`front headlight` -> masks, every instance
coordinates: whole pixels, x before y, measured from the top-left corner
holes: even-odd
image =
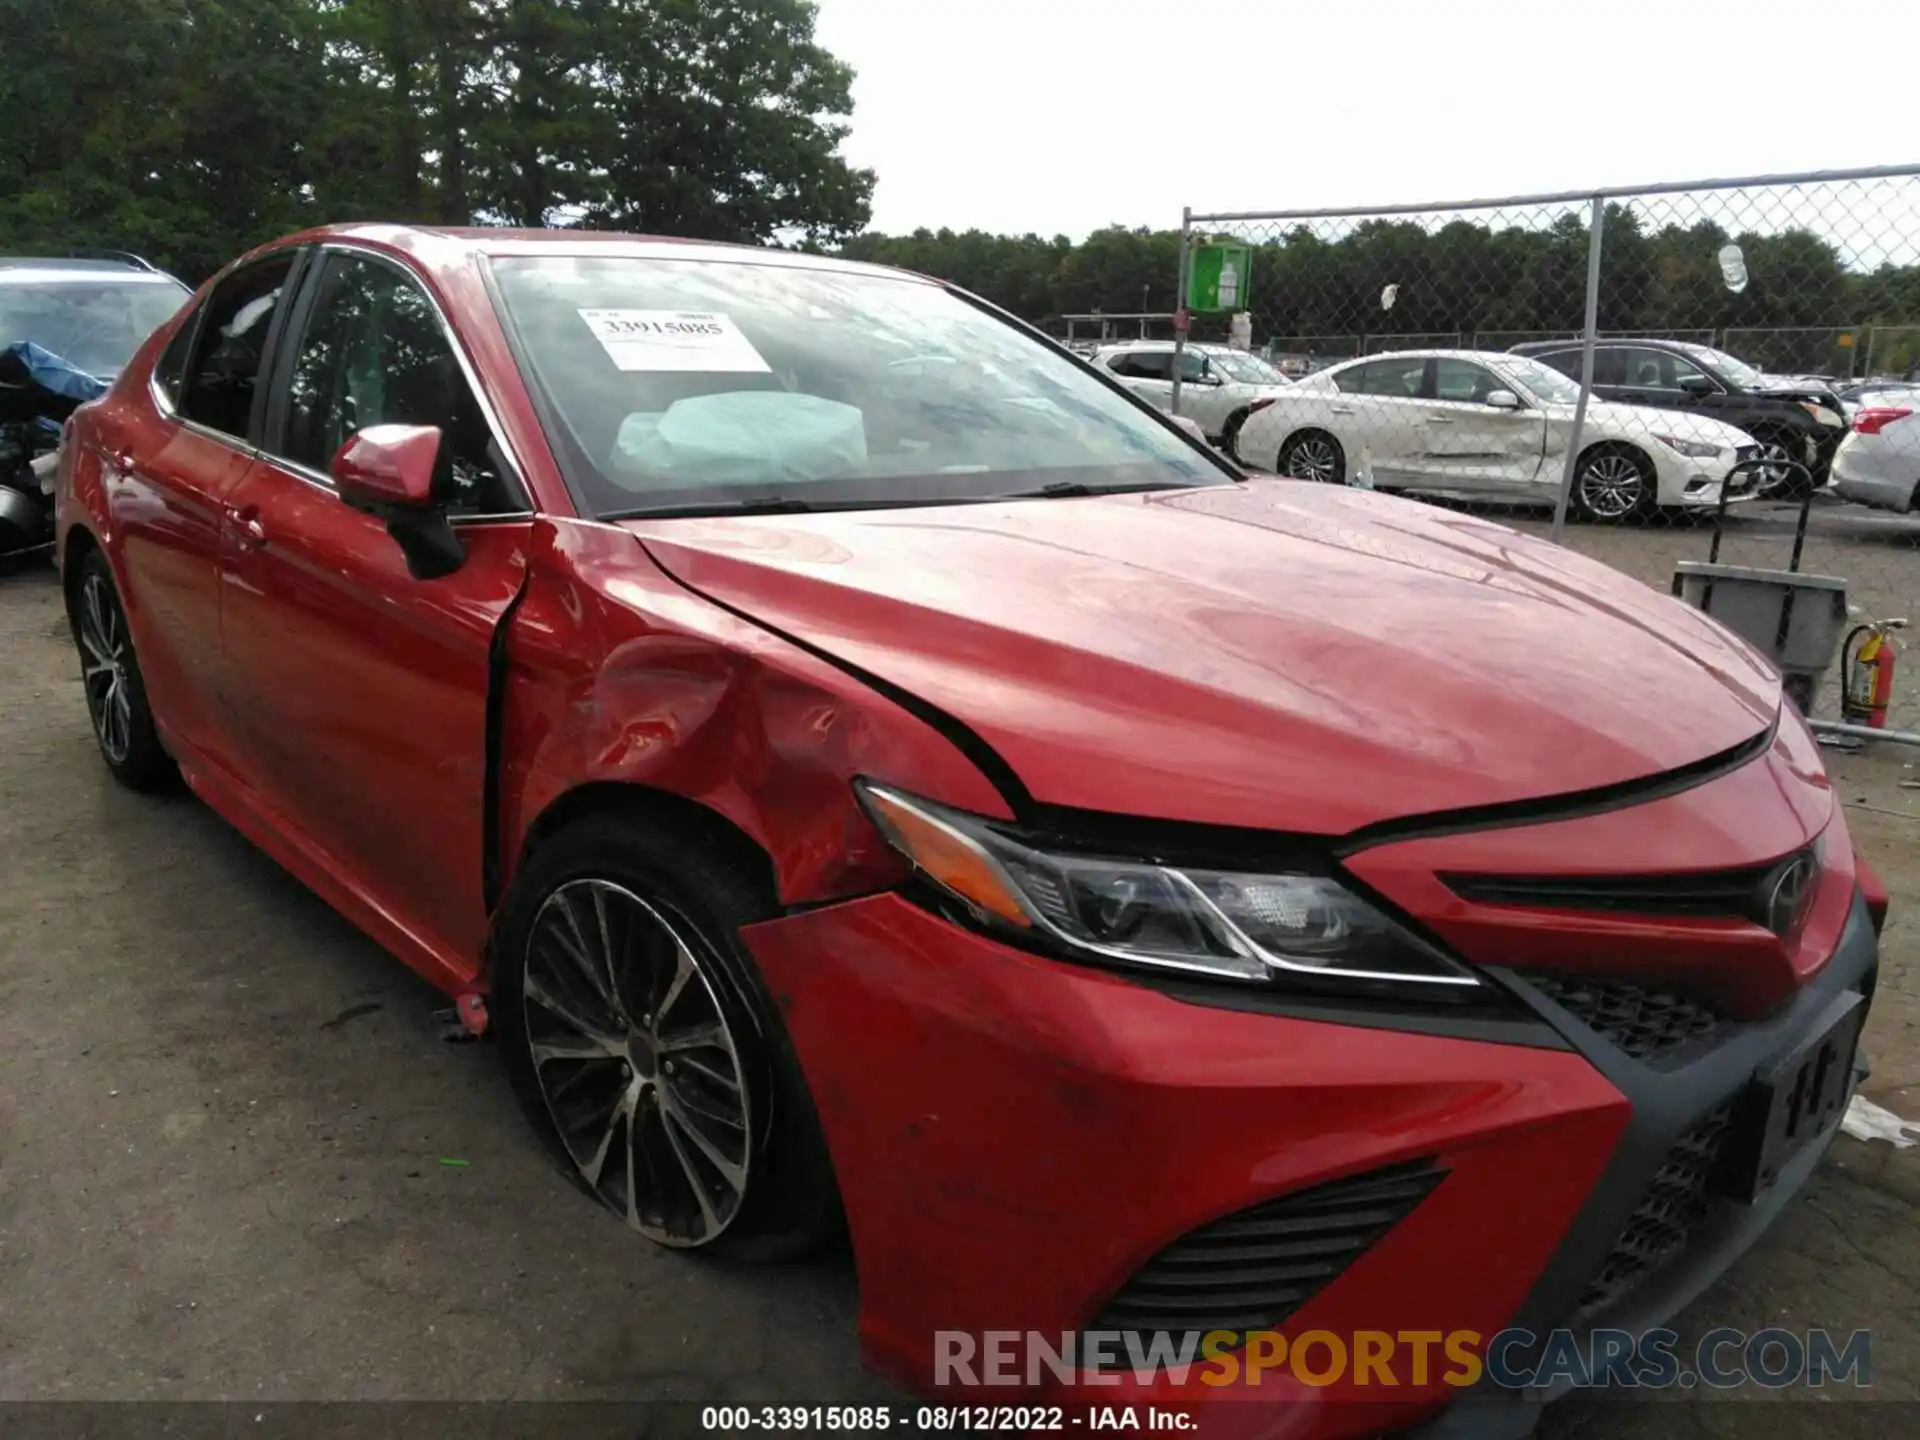
[[[862,781],[856,789],[882,835],[932,883],[964,906],[968,920],[992,932],[1077,958],[1254,983],[1316,980],[1466,988],[1481,984],[1473,975],[1331,877],[1311,874],[1255,874],[1163,865],[1143,860],[1061,853],[1035,848],[1006,834],[986,820]]]
[[[1832,428],[1844,427],[1847,423],[1844,416],[1816,402],[1802,401],[1801,405],[1819,424]]]
[[[1692,458],[1712,458],[1720,455],[1722,447],[1712,444],[1666,435],[1656,435],[1657,439],[1680,455]]]

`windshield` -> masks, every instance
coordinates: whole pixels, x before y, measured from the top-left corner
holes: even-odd
[[[190,295],[183,285],[165,284],[78,280],[0,284],[0,348],[28,340],[90,374],[107,378],[117,375],[145,339],[176,312]]]
[[[1234,351],[1209,351],[1207,355],[1213,367],[1237,382],[1260,385],[1284,385],[1289,383],[1287,377],[1267,362],[1246,352]]]
[[[1733,356],[1706,346],[1684,344],[1676,347],[1702,363],[1736,386],[1746,388],[1764,381],[1763,373]]]
[[[1232,482],[1194,445],[1059,352],[934,284],[909,279],[768,263],[555,256],[498,258],[492,265],[505,311],[574,486],[598,517],[772,506],[811,507],[937,503],[984,499],[1053,486],[1102,490]]]
[[[1505,377],[1516,382],[1536,398],[1549,403],[1576,404],[1579,394],[1578,383],[1541,362],[1522,356],[1505,355],[1495,363],[1494,368]]]

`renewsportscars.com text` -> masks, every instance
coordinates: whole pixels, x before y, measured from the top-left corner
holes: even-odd
[[[935,1384],[944,1387],[1114,1386],[1126,1381],[1256,1387],[1270,1378],[1312,1386],[1423,1387],[1436,1382],[1463,1389],[1483,1382],[1514,1390],[1539,1387],[1626,1388],[1871,1385],[1871,1332],[1770,1328],[1751,1332],[1719,1327],[1686,1348],[1670,1329],[1533,1332],[1514,1328],[1486,1337],[1474,1331],[1308,1331],[1291,1337],[1275,1332],[1089,1332],[1054,1334],[1015,1331],[935,1332]]]

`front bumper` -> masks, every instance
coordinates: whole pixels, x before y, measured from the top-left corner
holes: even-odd
[[[1382,1015],[1261,1013],[1193,1002],[1117,976],[1035,957],[954,927],[891,893],[778,919],[744,934],[781,1008],[822,1118],[847,1211],[862,1289],[862,1343],[870,1363],[918,1392],[935,1393],[938,1333],[1036,1332],[1055,1339],[1082,1330],[1149,1259],[1194,1228],[1281,1194],[1402,1162],[1430,1160],[1446,1172],[1436,1189],[1280,1326],[1284,1334],[1470,1330],[1487,1337],[1513,1323],[1545,1329],[1567,1321],[1676,1134],[1741,1087],[1763,1059],[1792,1042],[1830,992],[1870,983],[1877,950],[1863,904],[1856,904],[1838,955],[1795,1001],[1675,1073],[1639,1066],[1531,990],[1541,1022],[1395,1025]],[[1345,1380],[1314,1388],[1269,1372],[1261,1387],[1158,1383],[1068,1393],[1081,1401],[1165,1400],[1202,1408],[1237,1434],[1300,1437],[1364,1436],[1416,1422],[1461,1397],[1435,1368],[1431,1383],[1365,1391]],[[1585,1323],[1618,1323],[1685,1304],[1743,1249],[1818,1160],[1811,1153],[1752,1210],[1715,1216],[1682,1261]],[[946,1393],[974,1404],[1063,1395],[1058,1383],[1034,1384]],[[1524,1418],[1539,1396],[1472,1395],[1454,1411]]]

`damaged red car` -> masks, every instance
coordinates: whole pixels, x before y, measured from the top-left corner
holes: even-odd
[[[106,766],[134,788],[174,776],[495,1035],[532,1124],[585,1191],[656,1243],[776,1258],[846,1229],[858,1269],[865,1354],[925,1392],[942,1334],[1493,1332],[1645,1325],[1685,1304],[1760,1232],[1816,1166],[1853,1085],[1885,897],[1857,857],[1817,749],[1768,663],[1709,619],[1598,564],[1472,516],[1346,488],[1247,476],[1041,335],[942,283],[827,257],[591,234],[355,227],[293,235],[229,266],[72,423],[61,453],[57,546],[89,711]],[[1537,1395],[1452,1389],[1435,1371],[1420,1383],[1227,1386],[1287,1435],[1517,1432]]]

